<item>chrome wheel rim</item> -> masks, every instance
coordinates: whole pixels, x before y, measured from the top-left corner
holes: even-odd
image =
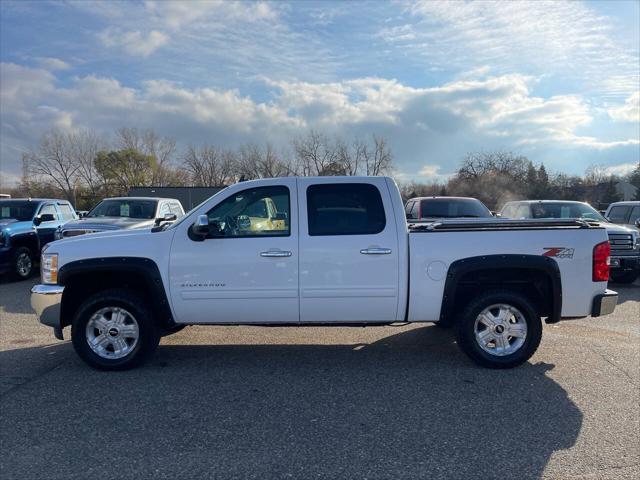
[[[527,324],[526,319],[520,310],[511,305],[505,304],[494,304],[482,310],[475,320],[474,332],[476,341],[482,350],[494,356],[504,356],[513,354],[521,348],[526,340],[527,330]]]
[[[31,258],[29,254],[23,251],[18,257],[16,261],[16,266],[18,274],[23,277],[28,276],[32,269],[32,262]]]
[[[102,358],[109,359],[118,359],[123,358],[130,354],[135,348],[139,340],[139,327],[135,318],[131,313],[124,309],[119,307],[105,307],[95,312],[88,321],[86,328],[86,340],[92,351]]]

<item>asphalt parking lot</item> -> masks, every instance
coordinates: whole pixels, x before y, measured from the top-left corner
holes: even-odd
[[[457,348],[449,332],[428,325],[366,328],[322,328],[190,327],[163,341],[154,359],[140,370],[116,373],[92,371],[76,357],[69,342],[55,340],[51,330],[38,324],[29,306],[29,288],[37,281],[0,284],[0,479],[26,478],[68,479],[100,476],[108,478],[502,478],[607,479],[638,478],[640,472],[640,286],[611,286],[621,293],[620,303],[614,315],[600,319],[577,320],[545,327],[542,346],[528,364],[509,371],[491,371],[474,366]]]

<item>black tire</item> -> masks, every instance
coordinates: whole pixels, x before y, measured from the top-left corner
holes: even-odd
[[[434,322],[433,325],[438,328],[445,330],[446,329],[451,329],[451,328],[453,325],[449,322],[441,321],[437,321],[439,322]]]
[[[25,280],[30,278],[33,274],[35,266],[33,252],[27,247],[18,247],[14,253],[12,265],[14,279],[21,280]],[[28,263],[28,268],[25,272],[23,260],[25,259],[25,256]]]
[[[482,366],[490,368],[502,369],[515,367],[527,361],[535,352],[540,344],[542,333],[542,324],[541,319],[536,310],[527,298],[515,292],[501,291],[490,291],[480,295],[471,301],[464,310],[456,326],[456,334],[457,342],[462,351],[470,357],[473,361]],[[504,304],[514,307],[520,311],[527,325],[527,332],[522,346],[513,353],[502,356],[489,353],[482,348],[476,339],[475,330],[476,319],[484,309],[497,304]]]
[[[160,340],[160,331],[154,321],[153,316],[144,299],[132,291],[125,289],[110,289],[95,294],[88,298],[78,309],[73,319],[71,333],[73,346],[78,355],[91,367],[102,370],[127,370],[140,365],[155,352]],[[87,339],[87,325],[90,319],[97,311],[109,307],[123,308],[133,316],[138,326],[138,340],[130,353],[121,358],[104,358],[92,350]]]
[[[626,284],[630,284],[634,282],[638,277],[639,273],[635,271],[627,271],[629,272],[617,273],[612,272],[611,277],[611,282],[616,283]]]

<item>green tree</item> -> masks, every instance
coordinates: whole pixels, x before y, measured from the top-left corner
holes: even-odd
[[[157,161],[155,157],[151,155],[146,155],[132,149],[126,149],[114,151],[99,151],[95,160],[95,166],[96,170],[103,178],[106,184],[110,185],[117,189],[119,193],[124,194],[133,186],[148,186],[152,184],[157,165]]]

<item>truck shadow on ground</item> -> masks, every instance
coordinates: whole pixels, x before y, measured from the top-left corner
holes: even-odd
[[[448,332],[428,326],[408,330],[367,345],[288,345],[161,346],[155,358],[143,368],[126,372],[97,372],[86,367],[75,357],[68,342],[48,349],[36,348],[0,352],[0,364],[47,366],[46,354],[57,358],[44,373],[3,395],[0,437],[3,450],[13,452],[3,460],[5,473],[12,477],[70,478],[70,471],[83,475],[92,471],[117,472],[118,478],[286,478],[523,478],[540,478],[552,453],[574,446],[584,417],[562,387],[546,374],[554,366],[538,362],[502,372],[475,367],[458,350]],[[181,333],[188,340],[189,328]]]
[[[609,283],[608,288],[618,292],[619,295],[618,300],[618,305],[621,305],[629,301],[640,301],[640,280],[636,280],[633,284],[622,284],[613,282]]]

